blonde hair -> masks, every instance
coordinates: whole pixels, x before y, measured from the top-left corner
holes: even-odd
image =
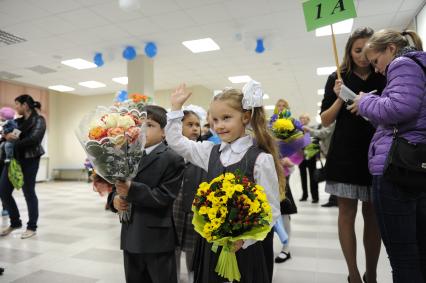
[[[410,47],[410,41],[406,36],[410,37],[412,42],[412,46],[418,50],[423,51],[422,42],[420,38],[415,31],[408,30],[400,32],[390,29],[382,29],[374,34],[367,42],[363,50],[365,55],[371,51],[380,52],[385,51],[389,44],[394,44],[396,47],[396,54],[405,47]]]
[[[278,100],[275,105],[274,112],[272,113],[276,114],[280,114],[278,112],[278,106],[280,103],[284,103],[284,107],[287,109],[289,109],[289,105],[287,101],[283,99],[278,99]]]
[[[251,110],[243,110],[242,105],[243,94],[240,90],[234,89],[227,89],[222,92],[214,97],[213,101],[226,101],[230,107],[242,113],[249,111],[251,112],[251,121],[250,121],[258,147],[263,150],[263,151],[272,155],[274,160],[275,167],[278,177],[279,185],[279,189],[282,200],[285,195],[286,180],[283,172],[283,168],[280,161],[278,147],[276,141],[276,139],[272,136],[267,127],[267,122],[264,107],[256,107]]]

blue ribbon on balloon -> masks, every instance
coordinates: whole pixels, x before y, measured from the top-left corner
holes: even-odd
[[[157,52],[157,47],[155,43],[153,42],[149,42],[145,45],[145,49],[144,49],[146,56],[150,58],[154,58],[156,56]]]
[[[94,64],[98,65],[96,66],[98,67],[102,67],[100,66],[104,65],[103,57],[101,56],[103,56],[101,52],[100,54],[99,52],[95,54],[93,60]]]
[[[123,50],[123,54],[122,54],[124,59],[129,60],[133,60],[136,56],[136,51],[134,47],[132,46],[128,46]]]

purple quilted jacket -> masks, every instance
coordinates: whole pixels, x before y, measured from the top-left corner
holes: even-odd
[[[395,58],[389,65],[386,74],[387,80],[387,84],[380,97],[373,95],[366,95],[360,99],[359,110],[360,115],[367,117],[376,127],[376,131],[371,142],[369,152],[369,169],[372,175],[382,175],[386,159],[392,142],[393,130],[395,124],[399,130],[399,135],[412,142],[417,143],[426,143],[426,76],[420,66],[410,58],[416,57],[424,67],[426,64],[426,52],[415,51],[407,53],[403,56]]]

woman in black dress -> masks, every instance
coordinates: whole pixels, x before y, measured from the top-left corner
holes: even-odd
[[[362,212],[364,220],[364,246],[366,257],[366,271],[364,275],[367,282],[376,282],[376,272],[381,242],[377,223],[370,197],[372,178],[368,169],[368,153],[369,145],[375,130],[371,124],[362,117],[352,114],[339,96],[342,84],[349,88],[355,93],[377,91],[377,96],[381,93],[385,85],[385,78],[381,75],[375,73],[372,67],[362,54],[362,50],[366,42],[373,34],[373,30],[369,28],[359,28],[352,33],[347,42],[341,72],[342,81],[338,79],[336,73],[331,74],[328,78],[325,88],[325,92],[321,108],[321,117],[323,126],[327,127],[336,120],[335,131],[333,135],[326,163],[326,192],[337,196],[339,209],[338,224],[339,238],[343,253],[345,257],[349,273],[350,282],[362,282],[356,259],[356,246],[355,221],[359,200],[362,201]]]

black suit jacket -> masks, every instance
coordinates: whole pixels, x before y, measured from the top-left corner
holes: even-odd
[[[174,251],[177,241],[172,212],[173,207],[173,203],[178,194],[182,181],[184,165],[184,160],[163,143],[158,146],[149,154],[143,157],[139,167],[137,176],[132,180],[127,199],[132,205],[132,219],[130,224],[123,223],[121,233],[121,249],[133,253],[160,253]],[[110,206],[115,213],[116,211],[113,207],[112,202],[116,193],[114,191],[109,195]]]

